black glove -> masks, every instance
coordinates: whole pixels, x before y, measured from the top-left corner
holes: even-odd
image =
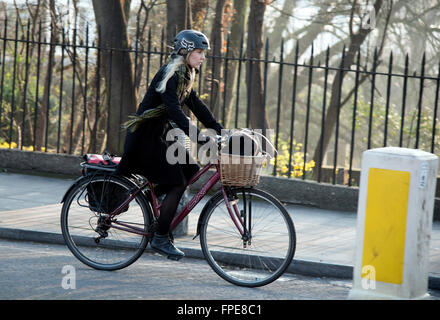
[[[203,145],[205,145],[207,143],[211,140],[210,136],[202,135],[200,135],[198,141],[197,140],[198,144]]]
[[[220,143],[221,136],[217,135],[214,137],[209,136],[205,135],[204,135],[200,137],[198,141],[199,144],[203,145],[207,143],[212,143],[218,145],[219,141]]]

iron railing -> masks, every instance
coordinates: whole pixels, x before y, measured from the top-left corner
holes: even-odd
[[[243,36],[240,47],[233,52],[229,37],[223,55],[217,56],[208,55],[206,65],[200,69],[196,90],[213,111],[215,103],[220,107],[216,117],[227,127],[251,127],[250,116],[253,109],[249,102],[248,87],[255,84],[246,75],[246,69],[261,63],[263,69],[264,112],[274,133],[273,141],[279,152],[269,173],[280,176],[313,179],[319,182],[344,183],[350,185],[356,183],[361,154],[365,150],[377,147],[390,146],[417,148],[433,153],[439,150],[437,118],[440,76],[426,75],[427,60],[425,54],[415,59],[420,61],[416,71],[410,72],[410,56],[399,57],[390,53],[387,59],[382,60],[377,49],[371,54],[358,51],[353,65],[344,69],[345,48],[336,55],[328,49],[316,54],[312,46],[309,56],[299,55],[299,46],[297,42],[288,61],[284,41],[272,52],[267,39],[261,60],[247,58]],[[108,101],[103,78],[102,52],[107,52],[112,57],[121,52],[129,52],[134,64],[136,89],[140,100],[154,74],[167,58],[168,52],[162,31],[160,37],[152,37],[151,29],[146,39],[134,39],[132,47],[124,49],[104,47],[99,40],[90,43],[89,28],[79,37],[76,28],[68,34],[63,30],[60,39],[44,39],[45,32],[50,34],[51,29],[39,23],[35,37],[30,37],[31,23],[20,29],[17,18],[14,25],[4,19],[0,40],[0,145],[4,148],[75,154],[90,152],[102,152],[107,147],[106,134],[109,130]],[[327,135],[328,144],[318,143],[325,140],[329,106],[336,101],[333,128]],[[221,73],[214,75],[217,63],[222,65]],[[236,67],[236,78],[231,78],[231,65]],[[230,82],[234,83],[232,92],[224,89]],[[337,60],[335,67],[330,64],[331,60]],[[125,135],[121,130],[119,140]],[[121,112],[125,106],[121,103]]]

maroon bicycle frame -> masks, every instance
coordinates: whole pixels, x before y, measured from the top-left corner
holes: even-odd
[[[173,231],[178,225],[192,210],[206,194],[220,179],[220,169],[218,164],[209,164],[192,177],[188,184],[188,186],[194,183],[204,174],[213,167],[217,170],[185,206],[173,219],[170,226],[170,231]],[[160,206],[153,191],[153,184],[149,181],[147,181],[130,194],[129,198],[125,200],[122,204],[109,215],[109,220],[121,213],[124,208],[145,188],[149,186],[152,200],[152,206],[154,215],[158,218],[160,214]],[[245,225],[235,202],[231,205],[224,187],[222,184],[221,188],[228,212],[234,224],[239,232],[243,236],[245,232]],[[111,227],[121,230],[147,236],[148,234],[144,230],[122,222],[113,221]]]

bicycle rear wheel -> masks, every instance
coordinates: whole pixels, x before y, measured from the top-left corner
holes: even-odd
[[[130,193],[136,186],[128,180],[115,176],[100,174],[83,177],[66,197],[62,208],[61,219],[61,227],[63,236],[68,247],[77,259],[89,266],[101,270],[117,270],[128,266],[139,258],[148,244],[148,239],[145,235],[149,229],[151,213],[150,208],[142,194],[138,194],[125,210],[111,219],[109,219],[108,211],[111,206],[112,199],[108,195],[109,190],[115,190],[125,195],[124,199],[128,198]],[[116,228],[128,229],[128,227],[136,229],[138,233],[127,232]]]
[[[217,274],[226,280],[236,285],[250,287],[256,287],[266,285],[279,278],[291,263],[295,252],[296,240],[295,228],[289,213],[279,201],[269,194],[260,190],[251,188],[235,188],[231,190],[231,197],[236,199],[228,202],[235,206],[242,222],[239,222],[239,218],[235,218],[241,229],[241,233],[232,219],[228,210],[227,205],[221,192],[214,196],[211,204],[207,209],[203,218],[200,233],[200,239],[202,250],[209,264]]]

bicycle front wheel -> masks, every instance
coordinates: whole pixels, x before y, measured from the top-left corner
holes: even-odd
[[[110,219],[108,210],[115,205],[110,193],[117,191],[120,198],[127,199],[135,186],[126,179],[115,176],[98,174],[94,176],[87,176],[80,180],[67,195],[62,208],[61,219],[62,234],[67,245],[75,257],[88,266],[101,270],[117,270],[128,266],[140,257],[147,245],[148,241],[147,233],[150,223],[150,208],[142,194],[138,194],[121,213]]]
[[[211,204],[207,209],[203,218],[200,233],[201,247],[206,259],[215,272],[224,279],[236,285],[251,287],[267,285],[280,277],[291,263],[295,252],[296,240],[295,228],[291,218],[284,206],[274,197],[263,191],[251,188],[233,188],[230,193],[227,205],[221,192],[214,196]],[[232,210],[228,211],[228,204]]]

